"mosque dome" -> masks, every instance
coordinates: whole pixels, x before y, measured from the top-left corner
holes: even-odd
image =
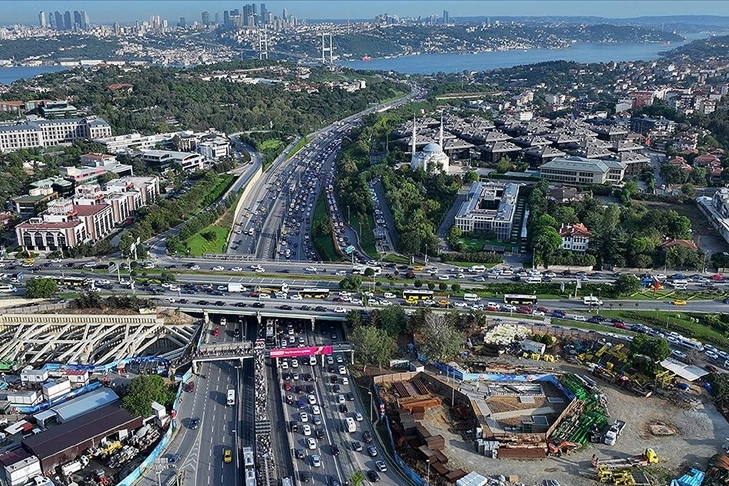
[[[443,150],[439,144],[435,143],[428,143],[422,150],[422,152],[431,153],[441,153],[444,151]]]

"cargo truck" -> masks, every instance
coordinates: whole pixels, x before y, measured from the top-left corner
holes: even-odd
[[[610,427],[605,434],[604,439],[604,443],[607,445],[615,445],[617,439],[620,435],[626,424],[623,420],[616,420]]]
[[[656,464],[659,462],[657,454],[653,448],[647,448],[644,454],[623,458],[603,459],[598,459],[596,455],[593,455],[592,462],[594,467],[602,469],[620,470],[637,467],[644,467],[652,464]]]
[[[231,293],[233,293],[242,292],[246,290],[241,283],[228,282],[227,287],[227,291]]]

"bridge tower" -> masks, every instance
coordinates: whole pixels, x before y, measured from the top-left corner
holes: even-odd
[[[321,57],[322,64],[333,64],[333,39],[331,33],[322,33],[321,38]],[[326,57],[328,53],[328,58]]]
[[[267,29],[265,27],[258,29],[258,42],[259,60],[268,60],[268,38]]]

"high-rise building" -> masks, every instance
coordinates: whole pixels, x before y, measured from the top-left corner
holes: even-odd
[[[186,21],[185,17],[180,17],[179,22],[179,27],[184,28],[186,27]]]
[[[226,10],[224,10],[223,13],[223,23],[224,27],[229,27],[231,26],[230,19],[230,11]]]
[[[216,12],[214,16],[214,23],[216,26],[220,24],[220,16],[219,12]]]
[[[284,8],[282,12],[282,21],[285,22],[288,20],[287,15],[287,10]]]
[[[448,24],[449,22],[449,13],[447,10],[443,10],[443,19],[442,19],[444,24]]]
[[[39,26],[43,28],[47,27],[47,19],[46,14],[44,11],[40,11],[38,15],[39,21]]]
[[[208,11],[203,11],[201,15],[201,20],[203,25],[206,26],[210,24],[210,16]]]
[[[64,23],[63,14],[59,11],[55,11],[54,14],[55,24],[55,28],[58,30],[63,30],[64,28]]]
[[[66,11],[63,15],[63,22],[64,30],[71,30],[73,29],[73,25],[72,18],[70,11]]]
[[[269,14],[266,7],[265,3],[261,3],[260,8],[260,21],[262,24],[266,24],[269,22],[268,15]]]

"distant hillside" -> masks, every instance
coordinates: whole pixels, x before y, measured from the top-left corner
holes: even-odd
[[[717,58],[715,57],[726,58],[729,54],[729,35],[724,35],[700,39],[661,54],[668,59],[678,59],[684,57],[689,57],[694,60],[698,59]]]

